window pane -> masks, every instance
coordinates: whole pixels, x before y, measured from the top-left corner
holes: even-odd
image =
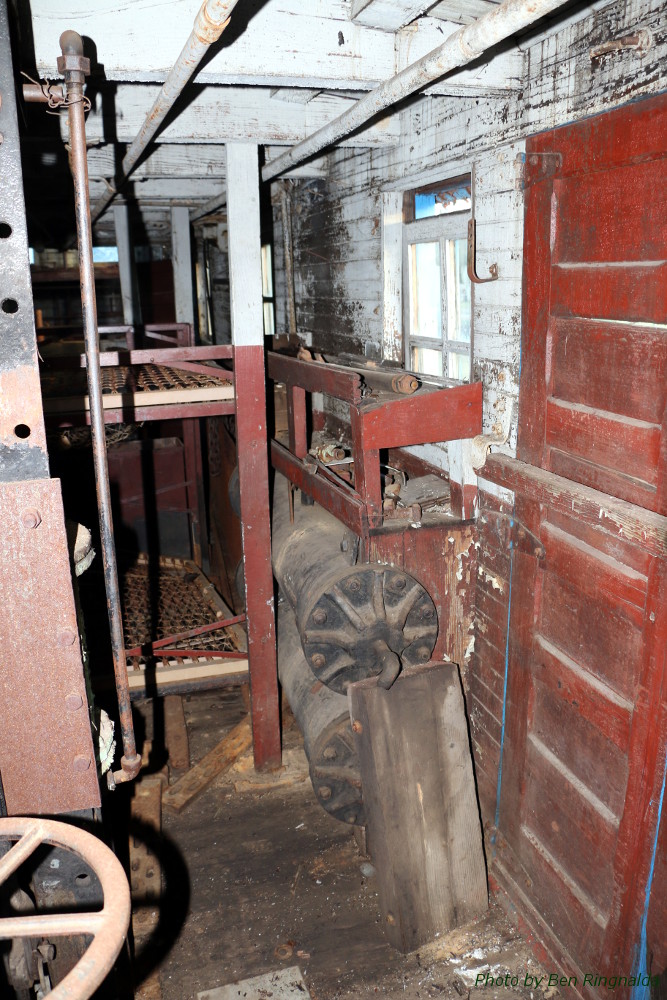
[[[273,298],[272,264],[272,249],[270,244],[264,244],[261,249],[262,288],[262,293],[264,298]]]
[[[275,331],[274,308],[273,302],[265,301],[263,306],[264,322],[264,336],[275,336]]]
[[[470,357],[467,355],[449,352],[448,377],[454,379],[461,381],[470,381]]]
[[[465,211],[471,211],[471,190],[470,177],[446,183],[437,189],[417,190],[414,195],[414,216],[415,220]]]
[[[119,259],[117,246],[103,246],[98,247],[93,247],[93,263],[114,262],[118,262]]]
[[[411,369],[416,372],[433,375],[441,378],[443,374],[443,356],[441,351],[429,348],[417,347],[413,347],[411,354]]]
[[[470,344],[471,322],[471,283],[467,273],[467,242],[464,238],[446,241],[447,274],[447,339],[451,341],[461,341]]]
[[[440,246],[438,242],[409,244],[409,296],[410,318],[410,336],[442,341],[441,273]]]

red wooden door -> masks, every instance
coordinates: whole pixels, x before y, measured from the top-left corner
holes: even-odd
[[[514,860],[499,862],[523,899],[552,955],[577,978],[580,991],[607,994],[603,984],[583,983],[584,975],[631,976],[644,930],[653,973],[667,967],[666,869],[657,834],[664,778],[667,719],[665,668],[667,625],[666,503],[667,307],[667,101],[663,95],[532,138],[527,144],[523,331],[518,456],[527,465],[568,480],[567,495],[575,496],[579,484],[597,490],[598,515],[516,488],[516,515],[546,546],[545,568],[518,552],[513,555],[506,720],[499,827]],[[629,534],[608,525],[605,496],[641,528]],[[647,543],[641,518],[650,524],[658,544]]]

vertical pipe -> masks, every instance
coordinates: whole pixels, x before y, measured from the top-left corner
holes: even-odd
[[[104,574],[123,749],[120,771],[112,773],[113,783],[131,780],[140,771],[141,759],[136,750],[124,645],[120,596],[113,529],[102,397],[92,245],[92,227],[90,211],[85,128],[84,82],[90,63],[83,56],[83,41],[75,31],[65,31],[60,38],[62,57],[58,59],[58,70],[64,72],[67,92],[70,138],[70,164],[74,185],[80,280],[93,452]]]

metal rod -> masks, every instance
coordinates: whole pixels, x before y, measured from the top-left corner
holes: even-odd
[[[92,245],[92,228],[90,211],[83,93],[85,77],[91,65],[83,55],[83,43],[80,35],[73,31],[65,31],[60,38],[62,56],[58,60],[58,70],[64,72],[67,91],[70,140],[70,164],[74,185],[81,293],[92,441],[103,565],[123,750],[121,770],[113,775],[115,783],[131,780],[140,772],[141,760],[136,748],[124,645],[120,595],[114,539],[103,408]]]
[[[91,214],[93,223],[101,216],[135,167],[151,140],[156,134],[187,83],[199,67],[200,62],[212,43],[218,40],[229,22],[231,14],[239,0],[205,0],[195,19],[193,29],[180,54],[169,73],[139,132],[129,147],[122,161],[120,175],[94,205]]]
[[[267,164],[262,171],[262,181],[269,181],[363,126],[376,115],[450,72],[478,58],[488,49],[560,7],[567,0],[506,0],[472,23],[457,30],[441,45],[368,93],[341,115]]]

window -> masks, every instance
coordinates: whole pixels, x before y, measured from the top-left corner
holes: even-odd
[[[468,176],[410,192],[406,197],[406,222],[403,229],[403,245],[405,364],[409,370],[469,382],[471,373],[471,285],[467,273],[467,223],[471,213],[471,184]]]
[[[261,253],[262,285],[263,302],[264,324],[264,336],[274,336],[275,332],[275,322],[272,255],[272,247],[270,243],[262,244]]]

